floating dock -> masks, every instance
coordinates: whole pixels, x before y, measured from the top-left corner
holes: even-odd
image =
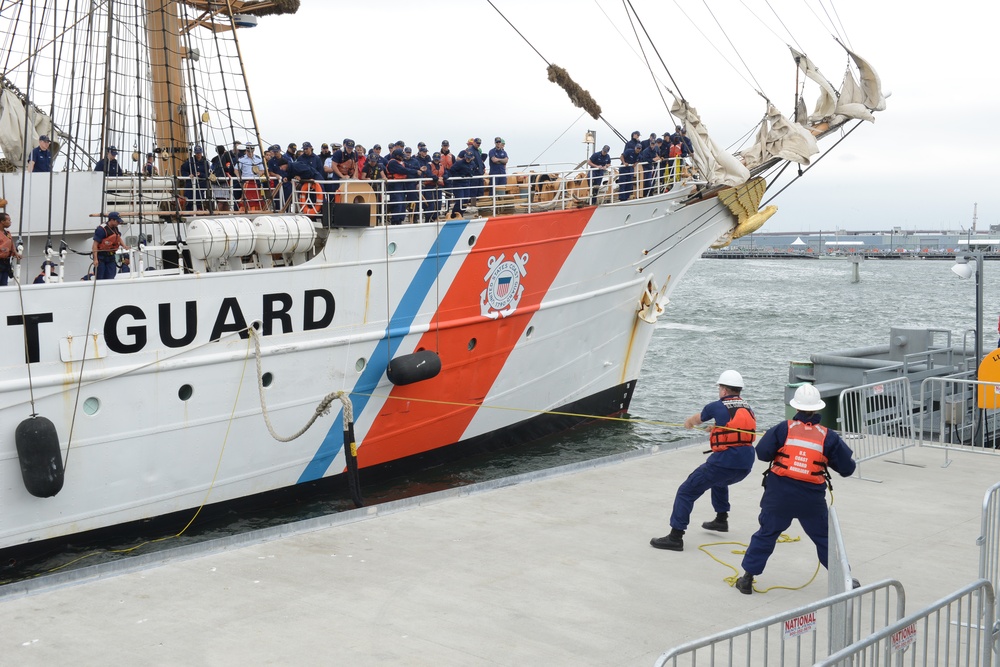
[[[690,471],[703,462],[706,440],[674,450],[645,450],[385,504],[0,587],[0,665],[26,665],[130,663],[168,665],[324,664],[345,665],[651,665],[662,652],[678,644],[826,597],[825,569],[806,588],[743,596],[723,580],[736,573],[698,549],[699,545],[747,541],[756,528],[763,462],[732,491],[731,533],[716,535],[699,527],[714,516],[707,493],[696,505],[683,553],[654,550],[648,540],[666,533],[674,492]],[[947,468],[942,449],[915,448],[861,464],[864,478],[834,479],[834,498],[854,576],[866,584],[893,577],[905,586],[908,614],[977,579],[981,507],[985,491],[1000,479],[1000,457],[951,451]],[[803,540],[779,545],[756,588],[805,585],[817,568],[816,550],[795,522],[788,533]],[[723,562],[740,567],[739,544],[704,547]]]

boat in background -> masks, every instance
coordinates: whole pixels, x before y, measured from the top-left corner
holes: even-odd
[[[585,172],[510,175],[506,184],[486,179],[434,188],[423,179],[303,184],[290,198],[265,165],[247,177],[185,175],[197,146],[221,146],[235,159],[234,139],[261,144],[241,66],[237,32],[285,3],[144,0],[59,7],[30,0],[0,8],[6,55],[0,100],[2,194],[22,260],[13,262],[13,284],[0,290],[5,321],[0,346],[7,351],[0,374],[0,551],[327,480],[385,473],[473,449],[494,448],[568,428],[592,417],[627,412],[651,334],[676,282],[701,253],[759,227],[776,209],[760,206],[767,183],[789,161],[808,164],[820,138],[885,106],[873,71],[856,55],[861,81],[835,92],[801,53],[794,56],[802,72],[825,83],[817,111],[790,122],[771,105],[753,147],[734,157],[718,149],[693,106],[677,97],[672,109],[693,142],[690,160],[655,174],[647,196],[623,197],[630,180],[614,169],[592,187]],[[132,270],[112,280],[75,280],[89,271],[93,230],[113,210],[122,216]],[[136,173],[97,172],[92,167],[113,145],[132,155]],[[52,138],[53,172],[28,173],[29,154],[42,134]],[[147,150],[156,171],[145,175],[139,165]],[[476,205],[453,206],[465,187]],[[38,265],[43,266],[42,284],[26,284]]]

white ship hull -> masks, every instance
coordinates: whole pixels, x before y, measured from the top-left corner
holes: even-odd
[[[353,405],[359,467],[372,468],[463,443],[484,442],[533,421],[535,434],[567,425],[560,417],[545,420],[544,412],[577,403],[610,415],[626,410],[654,326],[638,316],[644,301],[662,301],[693,260],[735,223],[731,214],[715,199],[683,205],[680,187],[671,194],[598,207],[412,225],[332,230],[321,253],[297,266],[47,284],[0,290],[6,320],[0,344],[8,352],[1,376],[0,501],[0,549],[78,533],[268,492],[344,473],[346,462],[341,404],[295,441],[279,442],[268,433],[257,386],[263,379],[267,413],[278,435],[291,435],[307,422],[320,400],[332,391],[348,392]],[[52,497],[35,497],[26,488],[14,435],[15,427],[34,413],[53,421],[65,467],[64,486]],[[436,352],[443,368],[436,377],[395,387],[386,377],[387,362],[419,350]],[[254,342],[245,331],[258,321],[262,377],[257,374]],[[645,318],[655,319],[655,304]]]

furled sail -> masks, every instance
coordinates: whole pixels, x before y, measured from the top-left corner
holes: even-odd
[[[844,47],[847,52],[854,61],[859,71],[860,77],[860,87],[863,94],[862,102],[869,109],[873,111],[883,111],[886,107],[886,100],[881,89],[881,82],[877,73],[868,62],[852,51]]]
[[[837,113],[850,118],[856,118],[874,122],[874,118],[865,103],[865,95],[849,66],[845,73],[837,107]]]
[[[820,96],[813,111],[809,116],[808,120],[813,123],[817,123],[830,120],[835,115],[837,107],[838,94],[832,85],[807,56],[790,47],[789,47],[798,66],[808,78],[820,86]]]
[[[26,163],[28,153],[37,143],[39,137],[43,135],[53,135],[51,119],[32,108],[31,121],[28,121],[25,111],[25,105],[15,93],[6,87],[0,91],[0,148],[5,158],[18,167],[23,167]],[[50,149],[54,155],[58,150],[58,142],[54,142]],[[27,144],[25,146],[25,128],[27,124]]]
[[[674,116],[683,120],[687,129],[687,136],[692,142],[692,158],[703,176],[713,185],[721,185],[736,186],[745,183],[750,177],[750,172],[738,159],[722,150],[709,135],[695,108],[675,96],[671,111]]]
[[[820,151],[815,138],[811,132],[800,124],[789,122],[773,104],[769,104],[766,118],[761,123],[756,142],[751,148],[741,153],[745,165],[751,169],[771,158],[775,157],[805,165],[811,164],[809,158]]]

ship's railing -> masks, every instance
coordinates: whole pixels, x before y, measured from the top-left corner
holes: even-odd
[[[853,637],[868,636],[901,619],[905,612],[905,598],[902,585],[897,580],[886,580],[855,589],[738,627],[678,646],[662,654],[655,663],[656,667],[687,665],[704,667],[742,665],[753,667],[761,665],[785,665],[794,666],[812,664],[837,650],[842,644],[830,642],[838,635],[837,627],[848,628]]]
[[[950,450],[968,451],[996,456],[1000,454],[1000,383],[980,381],[963,377],[950,376],[925,378],[920,384],[921,428],[921,446],[942,448],[945,452],[945,467],[950,463]]]
[[[1000,481],[989,489],[985,494],[982,507],[980,536],[976,539],[980,550],[979,563],[979,577],[990,582],[995,592],[1000,584]],[[998,601],[994,612],[995,619],[1000,619],[1000,601]]]
[[[105,211],[117,210],[128,221],[149,216],[164,216],[179,213],[185,216],[284,212],[305,214],[329,226],[340,203],[368,206],[371,225],[431,222],[451,216],[491,216],[559,210],[660,195],[679,183],[701,183],[686,159],[676,158],[676,164],[657,163],[652,169],[620,167],[599,171],[582,169],[548,172],[519,172],[507,174],[447,178],[443,183],[427,176],[411,179],[293,181],[290,185],[273,176],[250,179],[219,177],[210,180],[184,177],[142,177],[137,174],[105,179]]]
[[[918,444],[914,425],[910,382],[907,377],[899,377],[887,381],[868,384],[844,390],[839,397],[840,430],[843,437],[850,439],[850,445],[854,453],[854,458],[858,463],[903,450],[905,462],[905,449]]]
[[[912,614],[887,626],[815,663],[815,665],[845,667],[855,665],[947,665],[951,667],[988,667],[992,665],[995,636],[995,592],[989,581],[981,579],[930,605],[922,611]]]

